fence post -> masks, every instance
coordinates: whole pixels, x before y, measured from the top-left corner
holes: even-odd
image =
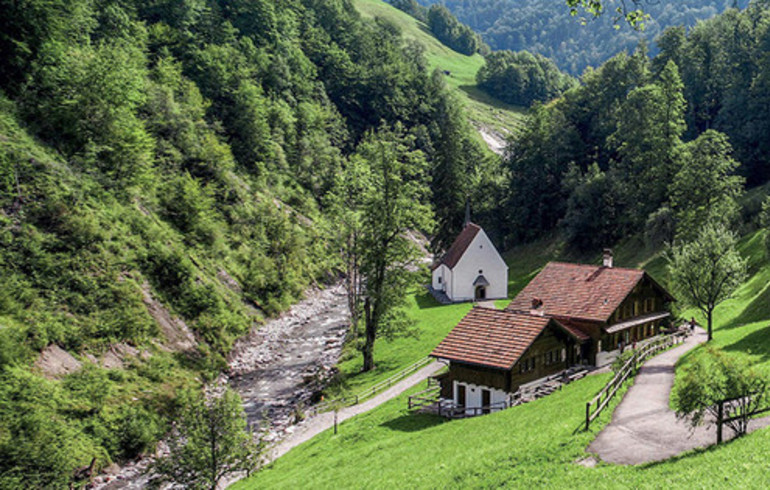
[[[724,402],[720,401],[718,406],[717,421],[717,444],[721,444],[723,437],[723,412]]]
[[[586,423],[585,430],[588,431],[590,426],[590,407],[591,403],[587,401],[586,406]]]

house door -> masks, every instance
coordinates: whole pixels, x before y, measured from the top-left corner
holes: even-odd
[[[459,407],[465,407],[466,403],[466,387],[465,385],[457,384],[457,394],[456,405]]]
[[[482,413],[486,414],[490,413],[491,397],[490,390],[482,389],[481,393],[481,397]]]
[[[475,299],[477,300],[486,298],[486,290],[484,286],[477,286],[475,290]]]

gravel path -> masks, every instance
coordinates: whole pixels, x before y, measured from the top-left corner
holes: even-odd
[[[695,334],[688,337],[684,343],[649,360],[642,367],[633,384],[615,410],[611,421],[590,445],[588,451],[597,455],[605,462],[620,464],[639,464],[667,459],[686,451],[711,445],[717,440],[714,425],[700,426],[693,430],[685,420],[679,420],[669,406],[669,400],[674,381],[676,362],[682,355],[706,341],[707,337],[705,330],[697,328]],[[770,416],[751,421],[749,432],[770,424]],[[734,436],[729,428],[724,428],[725,441]]]

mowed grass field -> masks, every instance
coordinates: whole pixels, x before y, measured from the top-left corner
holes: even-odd
[[[377,17],[389,20],[400,28],[405,39],[418,41],[425,49],[425,54],[431,70],[436,69],[450,72],[445,77],[447,85],[453,89],[459,100],[465,107],[472,123],[489,127],[503,134],[514,131],[522,125],[526,109],[506,104],[486,94],[477,88],[475,76],[484,63],[482,55],[466,56],[450,49],[435,38],[425,24],[381,0],[353,0],[354,5],[364,17]]]
[[[478,488],[535,486],[549,488],[770,488],[770,429],[764,429],[719,447],[690,452],[661,463],[627,467],[600,463],[591,469],[576,462],[588,456],[584,450],[611,417],[611,410],[606,411],[587,433],[580,430],[584,415],[584,405],[607,381],[609,374],[600,374],[580,380],[541,400],[484,417],[449,422],[434,416],[410,414],[406,408],[406,394],[342,424],[338,436],[328,431],[294,449],[250,479],[237,483],[234,488]],[[727,350],[751,357],[756,365],[770,372],[770,268],[764,246],[764,232],[756,232],[743,238],[739,245],[741,253],[749,259],[750,277],[731,299],[717,309],[714,343]],[[514,251],[506,257],[511,265],[512,294],[552,256],[560,255],[546,243]],[[432,325],[430,336],[439,340],[454,324],[443,324],[461,316],[469,305],[423,308],[415,302],[412,313],[422,315],[422,325]],[[617,255],[623,260],[642,262],[665,276],[665,261],[657,255],[640,253],[633,245],[619,247]],[[407,348],[432,349],[427,336],[422,347],[407,347],[405,339],[381,344],[383,354],[394,362]],[[680,367],[703,351],[698,349],[682,359]],[[411,391],[423,389],[422,384]]]

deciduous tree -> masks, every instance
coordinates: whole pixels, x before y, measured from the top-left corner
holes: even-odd
[[[750,415],[756,410],[764,406],[767,396],[767,380],[754,368],[746,358],[734,354],[730,355],[719,349],[713,347],[708,349],[684,369],[674,391],[678,416],[689,420],[693,427],[708,421],[706,415],[711,415],[716,420],[727,420],[725,424],[737,434],[742,435],[746,433]],[[718,428],[717,442],[721,442],[721,428]]]
[[[387,338],[402,334],[409,329],[410,322],[403,312],[404,299],[407,289],[415,284],[417,260],[420,256],[419,247],[406,235],[412,231],[430,232],[432,227],[432,213],[430,207],[424,203],[428,188],[425,181],[426,163],[421,152],[410,149],[411,139],[404,136],[402,128],[398,125],[392,130],[382,129],[376,133],[371,133],[359,147],[356,157],[367,163],[368,171],[361,177],[367,179],[362,191],[363,199],[359,252],[365,339],[362,346],[364,372],[374,368],[374,347],[376,339],[383,336]]]
[[[189,488],[214,490],[223,477],[231,473],[244,471],[251,472],[259,465],[261,458],[261,443],[255,443],[251,434],[246,431],[246,421],[239,395],[228,388],[222,393],[196,391],[184,393],[180,401],[182,408],[179,420],[169,440],[170,453],[156,463],[155,470],[164,478]]]
[[[685,304],[700,309],[707,318],[708,340],[712,339],[713,312],[716,306],[730,296],[744,280],[746,273],[746,260],[742,258],[736,249],[736,236],[721,223],[709,223],[703,227],[697,237],[692,241],[676,247],[668,254],[669,268],[673,289]]]

